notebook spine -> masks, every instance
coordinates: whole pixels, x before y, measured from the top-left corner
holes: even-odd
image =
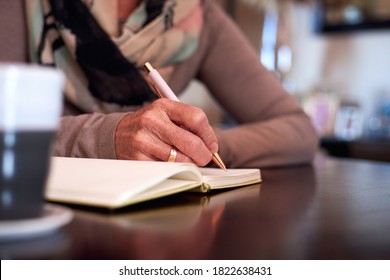
[[[200,190],[202,193],[206,193],[210,192],[211,188],[212,187],[208,184],[203,182],[200,187]]]

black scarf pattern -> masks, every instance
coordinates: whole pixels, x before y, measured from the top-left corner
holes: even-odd
[[[79,0],[50,0],[51,12],[45,16],[45,23],[42,36],[41,43],[44,44],[46,35],[51,28],[66,28],[76,37],[76,50],[75,57],[77,62],[84,73],[88,81],[88,89],[95,98],[110,103],[115,103],[121,105],[141,105],[145,102],[155,100],[156,96],[140,73],[135,64],[129,61],[125,58],[106,32],[100,26],[90,12],[87,6]],[[165,0],[150,0],[146,2],[146,9],[148,17],[144,24],[145,25],[149,23],[161,13]],[[59,38],[53,42],[53,51],[63,46],[64,42]],[[38,57],[41,57],[43,45],[38,46]],[[50,23],[49,19],[52,15],[54,17],[56,24]]]

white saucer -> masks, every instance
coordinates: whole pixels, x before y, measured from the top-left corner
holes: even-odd
[[[0,221],[0,240],[6,239],[29,238],[47,234],[52,232],[71,221],[73,217],[73,212],[69,209],[63,206],[51,204],[45,204],[42,217],[30,219],[22,220],[18,220]]]

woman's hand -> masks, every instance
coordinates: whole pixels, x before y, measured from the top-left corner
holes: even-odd
[[[178,151],[176,161],[181,162],[192,162],[199,166],[203,166],[209,163],[212,158],[212,153],[218,152],[218,141],[211,126],[209,125],[207,117],[201,109],[178,102],[163,98],[157,100],[141,109],[135,112],[127,114],[119,123],[116,129],[115,138],[116,154],[118,159],[145,160],[152,160],[167,161],[170,154],[171,149],[174,148]]]

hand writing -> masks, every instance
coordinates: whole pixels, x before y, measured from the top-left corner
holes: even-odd
[[[168,159],[171,149],[174,148],[178,151],[176,161],[183,162],[192,162],[199,166],[203,166],[209,163],[212,157],[211,153],[218,152],[218,141],[211,126],[209,125],[207,117],[201,109],[182,103],[166,99],[159,99],[135,112],[127,114],[119,123],[116,130],[115,137],[116,154],[118,159],[145,160],[158,160],[165,161]]]

